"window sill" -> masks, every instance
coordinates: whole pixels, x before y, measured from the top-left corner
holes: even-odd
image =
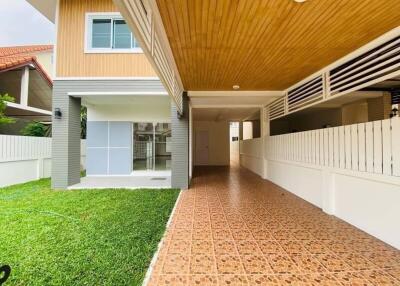
[[[143,50],[140,48],[136,48],[134,49],[85,49],[84,53],[87,54],[143,54]]]

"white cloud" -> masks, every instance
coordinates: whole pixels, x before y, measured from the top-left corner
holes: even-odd
[[[24,0],[0,0],[0,46],[28,45],[31,44],[53,44],[55,36],[55,28],[53,23],[52,23],[28,3]]]

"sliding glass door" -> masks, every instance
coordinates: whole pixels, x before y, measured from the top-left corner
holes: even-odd
[[[170,170],[171,156],[170,144],[171,144],[171,123],[149,123],[140,122],[136,123],[133,123],[133,171],[156,170]]]

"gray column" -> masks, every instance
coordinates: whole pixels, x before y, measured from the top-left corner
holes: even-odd
[[[172,147],[171,182],[172,187],[175,188],[187,189],[189,186],[189,111],[188,98],[186,92],[183,95],[183,114],[178,117],[177,109],[173,100],[171,103],[171,112],[172,134]]]
[[[59,107],[62,113],[62,117],[58,119],[53,116],[52,129],[52,188],[57,189],[66,189],[67,187],[80,182],[80,135],[81,131],[80,122],[80,112],[81,102],[80,98],[74,98],[67,95],[68,91],[65,86],[63,87],[59,85],[57,81],[55,81],[53,87],[53,110]]]

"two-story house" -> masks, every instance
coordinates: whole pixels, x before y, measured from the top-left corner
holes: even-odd
[[[131,181],[137,181],[132,185],[143,186],[170,186],[171,162],[171,100],[156,73],[146,57],[130,29],[114,4],[112,0],[62,0],[58,1],[28,1],[55,23],[57,34],[55,48],[55,71],[53,101],[53,161],[52,184],[53,188],[67,188],[80,182],[79,163],[80,107],[87,106],[87,123],[86,166],[87,176],[84,187],[99,186],[132,186]],[[100,180],[122,175],[116,184]],[[187,180],[182,184],[178,182],[173,186],[183,187],[187,186]],[[90,181],[91,177],[102,183],[97,185]],[[149,184],[143,177],[150,179],[158,177]]]

